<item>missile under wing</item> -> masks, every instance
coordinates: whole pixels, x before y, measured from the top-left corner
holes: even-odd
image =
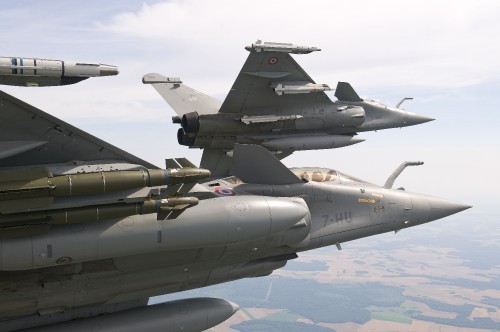
[[[0,84],[18,86],[37,87],[56,86],[74,84],[91,77],[110,76],[119,74],[116,66],[94,63],[76,62],[56,60],[16,57],[0,57]]]

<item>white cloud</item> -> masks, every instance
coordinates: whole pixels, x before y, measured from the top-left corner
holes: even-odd
[[[500,1],[313,1],[308,3],[293,0],[262,1],[185,0],[126,6],[117,5],[104,11],[80,10],[87,6],[72,4],[58,10],[41,5],[16,9],[2,8],[0,27],[11,32],[0,36],[6,55],[40,56],[66,60],[102,62],[120,66],[120,74],[116,77],[90,79],[73,86],[38,89],[2,87],[3,90],[128,151],[160,165],[165,157],[187,156],[198,162],[201,152],[176,145],[175,131],[178,127],[169,123],[173,112],[152,88],[141,83],[142,74],[153,72],[180,77],[186,84],[223,100],[248,54],[243,47],[259,38],[270,41],[289,42],[321,47],[322,52],[294,57],[316,81],[333,85],[339,80],[350,81],[361,95],[378,99],[391,104],[406,95],[419,98],[404,106],[409,110],[436,117],[435,122],[413,128],[361,135],[369,139],[365,143],[339,150],[299,152],[286,159],[286,165],[295,166],[306,160],[319,166],[332,167],[381,183],[392,169],[405,159],[424,159],[427,165],[408,174],[403,183],[408,189],[437,194],[467,202],[472,196],[493,202],[500,178],[492,176],[487,189],[483,180],[463,174],[478,169],[479,174],[495,174],[499,155],[496,105],[500,102],[498,91],[500,79],[500,44],[496,42],[500,33]],[[16,25],[21,13],[30,13],[21,25]],[[490,149],[483,151],[477,148],[485,145]]]
[[[305,4],[301,1],[248,1],[244,2],[223,0],[210,1],[190,0],[165,2],[149,5],[144,3],[138,11],[118,14],[99,26],[103,31],[134,38],[139,45],[156,44],[156,48],[170,51],[195,54],[178,63],[179,67],[192,66],[203,72],[203,66],[217,67],[223,73],[225,64],[241,60],[242,47],[258,38],[268,40],[310,44],[324,48],[324,54],[311,56],[302,62],[310,64],[311,71],[324,72],[325,79],[334,80],[340,75],[351,79],[391,86],[401,85],[461,87],[496,79],[500,76],[500,67],[496,65],[500,56],[500,45],[494,41],[500,32],[500,25],[494,14],[500,10],[500,3],[493,1],[462,2],[450,1],[413,1],[316,1]]]

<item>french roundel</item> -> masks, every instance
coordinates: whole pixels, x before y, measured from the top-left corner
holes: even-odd
[[[279,62],[279,61],[278,57],[272,57],[268,59],[268,64],[273,65]]]
[[[215,193],[222,196],[233,196],[237,194],[232,190],[227,188],[221,187],[217,187],[216,189],[215,187],[214,193]]]

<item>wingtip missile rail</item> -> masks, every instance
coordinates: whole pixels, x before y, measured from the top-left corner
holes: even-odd
[[[302,94],[306,93],[319,92],[332,91],[328,84],[320,84],[308,82],[296,81],[298,82],[284,82],[272,83],[270,86],[277,95],[290,94]]]
[[[317,51],[321,51],[322,50],[316,47],[300,46],[289,43],[265,42],[261,40],[257,40],[257,41],[249,46],[246,46],[245,49],[249,51],[253,51],[257,52],[268,51],[289,53],[298,54],[306,54]]]

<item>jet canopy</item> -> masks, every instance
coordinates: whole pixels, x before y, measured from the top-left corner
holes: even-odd
[[[358,183],[371,184],[371,183],[332,169],[327,168],[309,167],[300,167],[298,168],[290,168],[291,171],[304,182],[310,182],[308,181],[319,182],[324,182],[341,183],[345,184],[350,183]]]
[[[366,181],[332,169],[327,168],[311,167],[297,167],[295,168],[290,168],[290,171],[296,175],[300,179],[305,182],[314,181],[312,182],[337,183],[347,184],[352,183],[361,183],[370,185],[374,185],[371,183]],[[223,179],[220,179],[229,184],[236,185],[245,183],[242,180],[235,176],[231,176]]]

